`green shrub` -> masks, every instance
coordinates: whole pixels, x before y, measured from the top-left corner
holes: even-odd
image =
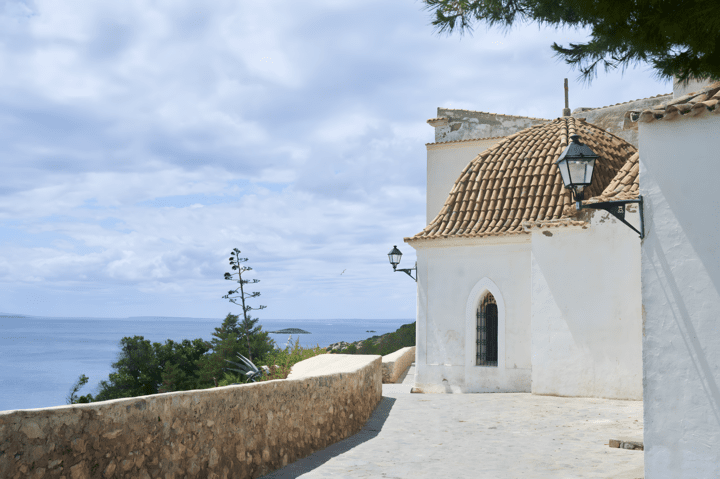
[[[286,379],[290,372],[293,365],[299,362],[321,354],[327,354],[326,349],[320,348],[317,344],[315,348],[302,348],[299,343],[299,337],[291,349],[289,346],[284,349],[276,349],[268,354],[267,359],[263,365],[270,367],[270,374],[263,375],[258,381],[265,381],[277,379]]]
[[[342,350],[334,350],[333,353],[346,354],[358,354],[379,355],[384,356],[397,351],[403,348],[416,345],[416,322],[410,324],[402,325],[399,329],[394,332],[381,336],[374,336],[363,341],[359,348],[355,343]]]
[[[241,384],[245,382],[247,378],[244,378],[239,374],[228,372],[223,377],[218,383],[218,387],[228,386],[234,384]]]

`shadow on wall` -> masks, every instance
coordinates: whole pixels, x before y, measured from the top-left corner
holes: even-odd
[[[714,216],[720,208],[720,201],[715,193],[717,178],[716,174],[697,174],[692,177],[693,182],[692,187],[683,187],[677,176],[661,170],[662,168],[671,171],[667,164],[655,164],[646,162],[642,165],[646,171],[646,176],[651,177],[657,184],[659,190],[665,194],[667,204],[683,232],[685,237],[701,260],[706,271],[715,286],[716,292],[720,294],[720,261],[716,261],[720,253],[720,247],[718,241],[718,227]],[[717,171],[715,154],[692,156],[693,171],[713,172]],[[652,195],[645,197],[645,231],[648,236],[654,233]],[[687,156],[685,152],[687,143],[697,138],[676,142],[680,150],[669,153],[671,157],[683,158]],[[709,142],[707,148],[711,148]]]
[[[658,241],[653,240],[645,244],[651,247],[650,256],[654,256],[662,271],[655,271],[659,284],[666,284],[669,291],[665,291],[669,304],[669,309],[674,318],[679,332],[700,380],[706,397],[718,424],[720,424],[720,389],[715,379],[713,369],[709,363],[699,339],[697,330],[693,324],[691,317],[680,290],[675,280],[673,271]]]
[[[360,432],[347,438],[311,455],[296,461],[270,474],[264,476],[260,479],[276,479],[295,478],[303,474],[310,472],[319,467],[331,459],[347,452],[359,445],[374,438],[378,435],[386,421],[394,404],[397,399],[383,396],[380,402]]]

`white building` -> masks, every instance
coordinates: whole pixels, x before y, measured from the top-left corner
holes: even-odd
[[[720,197],[717,192],[717,182],[720,177],[720,81],[687,96],[676,90],[675,98],[664,106],[627,115],[639,125],[640,163],[640,184],[644,202],[646,237],[642,244],[642,279],[643,333],[645,478],[720,478]]]
[[[637,234],[602,211],[584,210],[578,213],[554,163],[575,133],[599,155],[592,185],[585,192],[590,201],[638,198],[636,147],[620,138],[579,118],[565,117],[554,120],[506,118],[502,139],[490,138],[495,144],[488,148],[486,139],[474,140],[452,110],[440,111],[438,117],[429,121],[444,142],[428,146],[428,227],[405,241],[418,251],[418,299],[416,365],[416,387],[426,392],[529,392],[544,394],[632,399],[642,398],[640,270],[640,240]],[[638,225],[637,210],[626,218]],[[455,182],[449,189],[447,178],[454,172]],[[437,206],[441,190],[445,199],[441,209]],[[457,174],[457,163],[464,162],[466,166]],[[456,131],[464,137],[451,138]],[[484,133],[493,136],[490,127]]]
[[[428,227],[406,241],[418,251],[418,287],[416,387],[426,392],[529,392],[554,395],[638,399],[644,400],[645,477],[700,478],[720,477],[720,235],[720,198],[714,188],[720,173],[720,83],[692,82],[684,86],[676,82],[670,94],[595,109],[583,108],[555,121],[441,109],[429,123],[436,127],[436,142],[428,145]],[[600,156],[588,202],[636,199],[641,191],[644,202],[644,240],[604,211],[575,209],[554,164],[573,131]],[[639,229],[638,207],[628,206],[626,219]]]

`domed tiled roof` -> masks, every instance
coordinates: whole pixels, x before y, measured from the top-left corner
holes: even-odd
[[[445,238],[460,238],[502,235],[528,234],[522,223],[566,219],[571,217],[563,214],[564,209],[573,205],[570,191],[565,188],[555,162],[566,147],[570,136],[578,133],[581,142],[587,144],[599,157],[596,163],[592,184],[585,189],[585,199],[602,194],[637,151],[634,146],[594,125],[572,117],[563,117],[546,124],[533,126],[506,138],[473,159],[462,172],[452,189],[441,211],[424,230],[410,238],[404,238],[408,242]]]

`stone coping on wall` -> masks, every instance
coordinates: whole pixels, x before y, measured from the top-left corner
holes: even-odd
[[[291,367],[291,371],[287,378],[288,380],[295,379],[301,379],[310,377],[346,373],[354,371],[362,367],[368,363],[368,358],[383,358],[378,355],[329,354],[322,354],[297,363]]]
[[[415,354],[416,346],[406,347],[388,355],[382,357],[382,382],[386,384],[395,384],[401,376],[406,372],[415,360]]]
[[[340,373],[365,363],[367,357],[381,357],[369,355],[348,355],[334,354],[332,355],[320,355],[298,363],[292,369],[287,379],[297,379],[322,375]],[[403,373],[408,370],[415,358],[415,346],[403,348],[393,353],[382,357],[382,382],[386,384],[394,384]]]
[[[0,475],[3,479],[36,478],[179,478],[183,477],[226,478],[259,477],[325,448],[360,431],[382,398],[382,376],[381,357],[372,355],[328,355],[328,359],[315,357],[294,365],[295,378],[198,390],[176,392],[98,402],[37,409],[0,411]],[[331,367],[329,356],[338,362]]]

